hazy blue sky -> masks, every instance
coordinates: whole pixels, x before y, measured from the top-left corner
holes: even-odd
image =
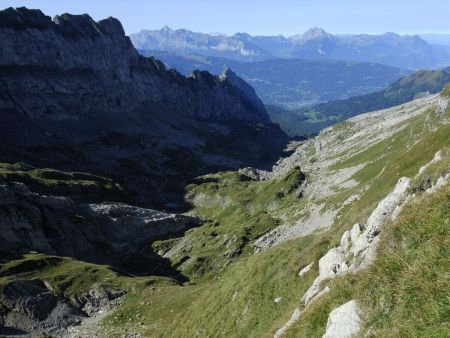
[[[23,6],[42,9],[45,14],[52,16],[66,12],[75,14],[88,13],[96,20],[111,16],[120,19],[128,35],[143,29],[160,29],[165,23],[172,28],[184,28],[204,32],[220,32],[231,34],[238,32],[247,32],[251,34],[290,35],[301,33],[313,26],[321,27],[332,33],[378,33],[393,31],[402,34],[431,33],[450,33],[450,0],[160,0],[31,0],[25,1],[15,0],[0,0],[0,7]]]

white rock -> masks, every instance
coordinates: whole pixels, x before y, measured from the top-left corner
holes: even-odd
[[[364,251],[368,248],[373,239],[378,236],[382,224],[388,220],[391,219],[396,208],[401,205],[406,199],[408,195],[408,191],[411,185],[411,179],[405,177],[401,177],[393,191],[385,198],[380,202],[370,216],[367,222],[367,226],[363,233],[361,234],[353,244],[351,251],[355,257],[359,256]]]
[[[442,150],[436,152],[433,159],[428,163],[420,168],[419,171],[419,175],[423,173],[430,165],[436,162],[442,161],[444,157],[444,154]]]
[[[443,160],[444,157],[443,152],[442,150],[438,150],[440,151],[436,152],[434,157],[432,161],[433,162],[437,162]]]
[[[276,303],[280,303],[282,299],[282,297],[278,297],[274,299],[275,304]]]
[[[361,318],[359,314],[360,311],[357,304],[354,300],[348,302],[333,310],[330,314],[328,319],[326,332],[322,338],[350,338],[355,336],[359,332],[361,328],[362,322]]]
[[[362,225],[358,223],[355,223],[350,231],[350,237],[352,244],[356,242],[358,238],[361,234],[363,229]]]
[[[306,291],[301,300],[304,301],[305,305],[306,305],[317,296],[319,295],[320,291],[320,284],[325,280],[334,278],[336,275],[344,273],[348,271],[348,267],[346,263],[346,259],[344,254],[340,248],[333,248],[319,260],[319,275],[314,281],[310,288]]]
[[[408,190],[411,185],[411,179],[406,177],[401,177],[396,186],[392,192],[378,204],[376,208],[372,213],[369,218],[367,222],[367,228],[369,231],[369,235],[373,232],[379,231],[379,226],[389,219],[391,218],[392,213],[398,205],[399,205],[405,200],[408,195]]]
[[[442,114],[446,112],[450,100],[448,98],[440,97],[438,102],[440,113],[442,113]]]
[[[351,236],[350,238],[350,233],[349,231],[345,231],[341,238],[340,244],[340,248],[343,253],[346,253],[348,250],[351,244],[350,242]]]
[[[301,299],[302,302],[304,302],[305,306],[316,296],[319,294],[320,290],[320,284],[322,281],[322,280],[319,275],[310,287],[305,293]]]
[[[314,264],[314,262],[312,262],[300,270],[299,274],[297,274],[301,277],[302,277],[307,273],[310,271]]]
[[[443,177],[439,177],[439,178],[434,185],[426,190],[426,192],[427,194],[434,193],[441,188],[446,185],[447,182],[450,178],[450,173]]]
[[[339,248],[333,248],[326,253],[319,261],[319,275],[323,279],[332,277],[335,275],[347,270],[346,260],[344,255]]]
[[[275,332],[274,337],[275,338],[279,338],[283,336],[289,327],[290,327],[296,322],[300,319],[302,312],[298,307],[293,313],[291,317],[288,322],[287,322],[279,329]]]

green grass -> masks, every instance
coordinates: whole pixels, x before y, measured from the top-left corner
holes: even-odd
[[[429,188],[436,183],[439,178],[445,176],[450,173],[450,147],[447,146],[441,150],[441,152],[443,159],[440,161],[433,163],[426,167],[422,174],[414,178],[412,184],[412,188],[413,192],[420,192],[425,190]]]
[[[197,335],[201,337],[271,337],[278,327],[290,317],[293,308],[298,305],[300,295],[310,286],[317,272],[317,265],[303,279],[297,276],[299,270],[311,262],[317,260],[337,242],[325,236],[314,235],[293,241],[250,256],[243,257],[216,278],[196,284],[191,284],[184,286],[157,286],[153,288],[139,289],[126,296],[116,312],[103,323],[107,328],[117,330],[119,336],[124,322],[119,318],[126,317],[126,324],[135,328],[149,337],[192,337]],[[282,297],[280,304],[273,301],[276,297]]]
[[[373,337],[447,337],[450,330],[448,319],[450,315],[450,277],[448,273],[448,258],[450,254],[450,185],[433,195],[423,195],[405,207],[400,217],[392,224],[385,225],[383,230],[377,258],[370,268],[356,275],[352,274],[337,278],[330,283],[331,291],[308,308],[301,320],[290,329],[286,337],[321,337],[325,331],[328,315],[331,310],[351,299],[356,299],[363,308],[365,325],[363,331],[371,330]]]
[[[101,284],[109,287],[113,289],[123,289],[127,291],[140,285],[156,283],[167,283],[176,284],[171,279],[159,277],[141,277],[137,278],[122,274],[113,270],[108,266],[83,262],[67,257],[51,256],[38,253],[28,253],[19,258],[0,265],[0,287],[13,280],[20,279],[32,279],[37,278],[47,281],[52,287],[56,293],[60,293],[67,297],[87,291],[95,284]]]
[[[177,244],[181,246],[172,257],[173,264],[194,281],[201,279],[208,279],[223,271],[226,266],[240,257],[250,255],[253,251],[251,244],[259,237],[280,224],[280,217],[288,215],[296,210],[301,202],[301,184],[305,178],[299,167],[295,168],[284,177],[274,181],[257,181],[243,174],[235,172],[224,172],[202,177],[198,183],[187,186],[187,198],[194,204],[196,213],[207,221],[202,227],[189,230],[181,242],[172,240],[155,242],[154,248],[159,251],[167,251],[171,245]]]
[[[446,98],[450,98],[450,83],[448,83],[444,88],[442,92],[442,96]]]
[[[4,179],[8,182],[21,182],[27,185],[32,191],[47,194],[51,194],[85,198],[93,200],[119,200],[124,198],[125,194],[121,186],[110,179],[99,176],[86,173],[76,172],[64,172],[47,168],[36,168],[26,165],[18,163],[13,164],[7,163],[0,163],[0,177]]]

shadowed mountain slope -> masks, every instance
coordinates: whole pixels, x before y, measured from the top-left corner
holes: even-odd
[[[2,135],[1,156],[4,161],[22,161],[64,169],[90,171],[116,177],[121,180],[125,187],[132,186],[137,200],[161,203],[171,201],[160,195],[169,192],[175,197],[183,187],[176,187],[176,181],[183,181],[210,168],[236,168],[243,164],[262,165],[275,160],[283,148],[287,138],[277,126],[272,124],[264,106],[250,86],[229,71],[220,77],[199,70],[186,77],[173,70],[167,70],[159,60],[140,56],[125,35],[121,23],[112,17],[95,23],[88,15],[64,14],[51,19],[38,10],[14,9],[10,8],[0,12],[0,74],[0,111],[3,119],[0,131]],[[172,181],[167,177],[179,177]]]

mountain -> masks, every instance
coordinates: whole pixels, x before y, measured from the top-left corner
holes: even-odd
[[[213,73],[218,74],[226,68],[230,68],[251,85],[265,104],[281,106],[288,109],[295,109],[302,106],[360,95],[367,94],[384,88],[401,77],[410,73],[409,71],[380,64],[325,60],[319,61],[312,61],[297,59],[277,59],[249,62],[234,61],[222,58],[207,57],[195,54],[185,55],[180,55],[170,52],[140,50],[144,56],[153,56],[161,60],[170,68],[174,68],[187,75],[196,69],[206,70]]]
[[[418,36],[403,36],[393,33],[388,33],[380,35],[369,35],[365,34],[357,35],[346,35],[336,36],[319,29],[314,29],[299,36],[295,36],[290,38],[293,44],[288,53],[290,57],[296,57],[310,59],[326,59],[349,60],[363,62],[374,62],[399,67],[414,69],[435,67],[439,66],[443,63],[448,65],[449,59],[449,54],[444,50],[429,44]]]
[[[429,71],[419,71],[405,77],[393,83],[383,90],[369,94],[350,98],[343,100],[332,101],[315,105],[311,107],[305,107],[295,111],[284,111],[281,113],[278,108],[269,107],[269,112],[275,122],[279,123],[282,128],[291,135],[300,135],[318,132],[322,129],[335,123],[366,112],[383,109],[399,105],[417,98],[440,92],[446,84],[450,82],[450,67],[445,69]]]
[[[222,35],[212,35],[201,33],[196,33],[183,29],[172,31],[166,27],[160,30],[148,30],[130,35],[133,43],[137,49],[175,52],[179,54],[199,54],[205,56],[223,57],[241,61],[258,61],[277,58],[297,58],[311,60],[338,60],[379,63],[395,67],[414,69],[443,67],[450,64],[450,53],[444,48],[430,44],[417,35],[411,36],[403,36],[393,33],[387,33],[379,35],[360,34],[356,35],[333,35],[320,28],[312,28],[302,34],[289,37],[279,36],[252,36],[246,33],[238,33],[232,36]]]
[[[3,122],[0,129],[2,135],[1,158],[5,161],[26,161],[31,164],[50,166],[61,169],[89,171],[118,178],[124,186],[132,188],[137,201],[162,205],[181,199],[185,180],[213,168],[235,168],[244,164],[263,165],[276,159],[287,139],[283,132],[271,122],[264,106],[251,87],[229,70],[221,76],[215,76],[203,71],[195,71],[188,78],[173,70],[167,70],[161,61],[140,56],[124,33],[121,23],[112,17],[95,23],[88,15],[59,15],[52,20],[37,10],[10,8],[0,12],[0,36],[2,41],[0,59],[0,107]]]
[[[194,32],[184,29],[173,30],[166,26],[159,30],[143,30],[138,33],[130,35],[130,37],[134,45],[137,49],[160,50],[185,54],[194,53],[198,53],[207,56],[223,57],[235,60],[261,60],[270,58],[270,54],[258,46],[250,42],[247,42],[237,36],[213,35]]]

